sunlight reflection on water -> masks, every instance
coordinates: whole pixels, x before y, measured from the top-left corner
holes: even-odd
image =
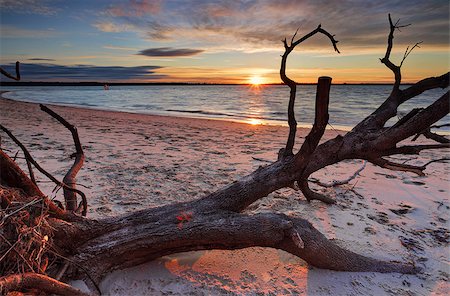
[[[89,108],[142,113],[200,118],[222,119],[257,124],[286,125],[287,119],[287,106],[289,98],[289,88],[283,85],[148,85],[146,86],[111,86],[109,91],[105,91],[99,86],[52,86],[2,87],[2,90],[9,90],[13,92],[3,94],[7,98],[34,102],[81,106]],[[330,93],[330,124],[335,127],[343,127],[348,130],[372,112],[386,99],[392,87],[388,85],[332,85]],[[315,85],[298,85],[295,112],[299,126],[309,126],[313,123],[314,115]],[[447,90],[435,89],[426,92],[400,106],[399,111],[400,118],[413,108],[425,107],[441,96]],[[449,114],[438,123],[450,122]],[[448,126],[444,131],[450,131]]]

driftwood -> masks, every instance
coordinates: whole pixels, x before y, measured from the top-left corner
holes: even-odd
[[[390,61],[394,32],[401,25],[393,23],[389,15],[390,30],[386,54],[381,60],[394,74],[395,80],[391,94],[380,107],[344,136],[338,136],[319,145],[328,121],[328,107],[331,78],[322,76],[318,81],[314,125],[298,151],[294,153],[296,126],[293,110],[296,93],[296,83],[285,75],[287,59],[290,52],[303,41],[317,33],[322,33],[330,39],[335,50],[337,42],[331,34],[320,27],[296,41],[294,36],[289,44],[284,40],[285,53],[282,57],[280,73],[282,79],[291,89],[288,120],[290,128],[286,146],[280,150],[278,160],[265,166],[215,192],[196,200],[137,211],[119,217],[94,220],[86,218],[76,213],[76,192],[87,202],[87,198],[74,188],[76,172],[81,168],[83,156],[80,142],[71,125],[47,107],[42,108],[71,130],[76,148],[75,163],[67,175],[72,175],[61,182],[52,177],[56,183],[72,194],[66,196],[65,209],[48,199],[21,169],[0,149],[0,184],[5,188],[20,188],[25,196],[32,196],[41,200],[46,212],[45,221],[52,230],[52,234],[46,239],[51,247],[46,249],[43,256],[54,258],[54,264],[42,272],[31,270],[24,264],[21,272],[10,272],[0,279],[1,291],[36,291],[72,295],[84,295],[58,280],[82,278],[93,288],[91,293],[96,293],[96,285],[108,271],[133,266],[169,254],[186,251],[210,249],[237,249],[255,246],[270,247],[284,250],[301,258],[312,265],[321,268],[345,271],[363,271],[417,273],[420,269],[411,264],[402,262],[388,262],[363,256],[344,249],[329,240],[306,220],[281,214],[269,213],[251,215],[242,213],[252,203],[278,189],[286,187],[299,188],[309,202],[315,199],[328,203],[334,203],[333,199],[314,192],[309,188],[308,179],[313,172],[346,159],[363,159],[390,170],[400,170],[421,174],[426,166],[415,166],[396,163],[385,157],[397,154],[418,154],[421,150],[448,148],[448,143],[420,145],[401,145],[402,141],[424,131],[449,113],[449,92],[443,95],[426,108],[412,111],[391,127],[386,127],[386,122],[397,115],[398,106],[427,90],[449,87],[449,73],[424,79],[404,89],[400,89],[401,79],[401,65],[411,51],[407,50],[399,67]],[[2,210],[10,219],[18,209],[11,208],[11,199],[21,199],[11,194],[2,198]],[[25,156],[35,168],[39,166],[30,156]],[[14,246],[13,238],[6,237],[9,243]]]
[[[19,61],[17,61],[15,67],[16,76],[14,76],[2,68],[0,66],[0,73],[6,77],[7,77],[14,80],[19,81],[21,79],[20,72],[20,65]]]

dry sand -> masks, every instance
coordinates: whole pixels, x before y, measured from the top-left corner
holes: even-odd
[[[427,168],[425,178],[408,173],[388,171],[368,164],[358,177],[349,184],[334,188],[312,187],[338,200],[336,205],[328,206],[318,202],[307,203],[301,194],[290,189],[279,190],[249,206],[248,212],[275,211],[306,218],[327,236],[348,249],[377,258],[389,260],[413,261],[424,268],[424,273],[417,275],[336,272],[309,267],[304,261],[287,253],[273,249],[255,248],[233,251],[203,251],[171,255],[136,267],[110,273],[100,285],[104,295],[362,295],[450,295],[448,279],[450,273],[448,240],[449,198],[449,165],[445,163],[433,163]],[[215,190],[276,158],[279,148],[283,146],[288,132],[285,127],[254,125],[221,121],[144,115],[55,106],[55,110],[78,128],[87,159],[78,179],[89,199],[89,217],[98,218],[123,214],[139,209],[194,199]],[[67,130],[39,109],[37,104],[0,99],[0,123],[10,128],[42,166],[61,179],[71,163],[69,156],[73,151],[72,140]],[[322,170],[312,176],[326,182],[343,179],[349,176],[361,166],[361,160],[340,163]],[[447,151],[430,151],[407,163],[423,163],[429,159],[449,156]],[[13,155],[18,149],[2,134],[1,147]],[[41,189],[51,195],[52,185],[39,175]],[[333,137],[341,131],[327,131],[324,140]],[[299,130],[298,145],[303,141],[306,130]]]

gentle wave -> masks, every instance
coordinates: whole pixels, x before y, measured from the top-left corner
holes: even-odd
[[[286,125],[287,119],[287,106],[289,98],[289,88],[283,85],[263,86],[257,89],[242,85],[181,85],[169,86],[146,85],[142,86],[112,86],[108,92],[101,87],[93,86],[46,86],[2,87],[2,90],[11,91],[3,95],[10,99],[34,102],[78,106],[99,109],[149,114],[170,115],[240,121],[265,124]],[[388,96],[392,87],[388,85],[332,85],[330,93],[330,124],[336,127],[351,128],[376,109]],[[299,85],[297,91],[297,95],[295,111],[299,125],[311,125],[314,120],[314,106],[316,85]],[[400,106],[399,111],[399,118],[413,108],[422,108],[427,106],[444,94],[446,90],[436,89],[426,92]],[[450,116],[447,116],[438,123],[450,122]],[[443,131],[449,131],[448,127]]]

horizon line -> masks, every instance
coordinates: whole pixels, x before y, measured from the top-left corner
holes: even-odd
[[[210,86],[219,85],[236,85],[259,86],[269,86],[286,85],[283,83],[263,83],[259,84],[243,83],[220,83],[198,82],[100,82],[96,81],[78,82],[65,82],[57,81],[53,82],[45,81],[0,81],[0,86],[40,86],[38,85],[47,86],[78,86],[76,85],[85,86],[103,86],[106,84],[110,86],[119,85],[212,85]],[[361,83],[353,82],[347,83],[346,81],[341,83],[332,83],[332,85],[392,85],[395,83],[371,82],[359,82]],[[295,83],[298,85],[317,85],[317,83]],[[411,85],[415,83],[402,83],[402,85]]]

